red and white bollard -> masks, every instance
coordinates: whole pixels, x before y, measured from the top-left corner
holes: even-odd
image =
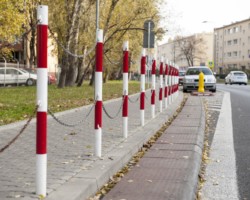
[[[177,98],[179,95],[179,66],[177,66]]]
[[[165,110],[167,108],[168,104],[168,62],[166,59],[165,72],[165,83],[164,96]]]
[[[141,76],[140,85],[141,89],[140,100],[140,116],[141,126],[144,126],[145,122],[145,79],[146,63],[146,56],[145,49],[142,49],[141,66]]]
[[[159,72],[160,80],[159,96],[159,108],[161,113],[162,111],[162,106],[163,92],[163,57],[161,57],[160,66]]]
[[[171,102],[175,101],[174,100],[175,92],[175,70],[174,63],[172,63],[172,74],[171,72],[172,76],[171,74],[172,78],[172,85],[171,98]]]
[[[36,194],[41,196],[46,197],[47,175],[47,118],[48,96],[48,81],[47,58],[47,54],[48,32],[48,6],[39,5],[37,9],[37,17],[38,21],[37,30],[37,102],[38,108],[37,112],[36,143]]]
[[[178,72],[177,65],[175,65],[175,97],[174,97],[176,100],[178,93]]]
[[[103,60],[103,30],[99,29],[97,31],[97,35],[96,40],[97,38],[96,49],[96,59],[95,78],[95,121],[94,125],[95,131],[95,154],[97,157],[101,157],[102,155],[102,80]]]
[[[169,82],[168,86],[169,84],[168,98],[168,104],[170,105],[172,102],[172,70],[173,72],[172,66],[170,61],[169,66]]]
[[[151,114],[152,118],[155,118],[155,90],[156,86],[155,88],[156,84],[156,61],[154,57],[152,64],[151,74],[152,78],[151,91]]]
[[[128,78],[129,60],[129,44],[127,40],[123,45],[123,109],[122,113],[123,119],[123,137],[126,138],[128,137]]]

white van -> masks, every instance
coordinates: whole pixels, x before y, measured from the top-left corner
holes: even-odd
[[[22,85],[24,84],[28,86],[31,86],[35,84],[37,80],[37,76],[36,74],[32,74],[25,70],[11,67],[1,67],[0,70],[0,85]]]

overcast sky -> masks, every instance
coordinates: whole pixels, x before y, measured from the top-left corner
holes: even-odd
[[[250,0],[166,0],[166,5],[163,9],[164,15],[167,15],[167,20],[165,20],[167,23],[168,35],[173,36],[179,32],[180,34],[185,35],[207,31],[212,31],[214,27],[219,27],[230,24],[233,22],[244,20],[250,18]],[[203,21],[207,21],[207,23],[202,23]]]

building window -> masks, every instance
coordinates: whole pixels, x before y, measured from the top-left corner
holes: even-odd
[[[237,45],[238,41],[237,39],[234,39],[233,42],[234,45]]]
[[[227,55],[227,57],[231,57],[231,52],[228,52]]]
[[[232,41],[230,39],[228,42],[227,40],[227,44],[229,47],[232,43]]]
[[[233,56],[236,57],[237,57],[237,51],[233,51]]]
[[[235,30],[236,33],[239,32],[239,27],[236,27]]]

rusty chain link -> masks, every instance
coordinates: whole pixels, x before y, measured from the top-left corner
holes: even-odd
[[[133,100],[129,97],[131,96],[128,96],[128,99],[130,103],[135,103],[139,100],[140,96],[139,94],[137,98],[138,99]]]
[[[96,102],[96,99],[95,101],[91,107],[89,111],[86,115],[84,119],[80,120],[77,122],[73,124],[68,124],[64,122],[55,116],[55,115],[49,108],[48,111],[49,113],[55,121],[64,126],[69,127],[75,127],[83,123],[88,118],[92,111],[95,106]]]
[[[103,103],[102,106],[104,112],[110,119],[114,119],[118,116],[121,111],[122,107],[124,103],[124,95],[122,98],[121,104],[117,113],[113,116],[112,116],[108,113],[106,108],[105,107]]]

